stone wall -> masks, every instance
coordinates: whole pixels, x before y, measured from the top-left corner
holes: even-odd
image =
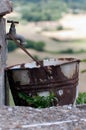
[[[28,130],[86,130],[86,107],[85,105],[83,106],[79,106],[78,108],[69,106],[55,107],[48,108],[42,109],[36,109],[29,107],[22,107],[16,106],[12,107],[4,106],[0,107],[0,130],[25,130],[23,129]]]
[[[9,0],[0,0],[0,17],[7,14],[8,13],[9,13],[13,10],[12,6],[12,2]]]
[[[2,17],[8,13],[10,13],[12,10],[12,5],[10,1],[11,0],[0,0],[0,105],[6,104],[5,103],[5,81],[4,83],[5,80],[4,71],[6,67],[7,52],[7,48],[6,33],[6,20]]]

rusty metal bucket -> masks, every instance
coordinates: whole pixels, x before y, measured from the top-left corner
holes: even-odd
[[[61,58],[57,59],[48,59],[41,61],[40,60],[41,66],[37,64],[34,60],[33,62],[24,64],[16,65],[9,67],[6,70],[6,75],[7,75],[10,87],[13,97],[15,104],[15,105],[22,106],[27,106],[27,103],[21,100],[18,95],[19,92],[23,92],[27,94],[28,95],[37,95],[35,94],[43,95],[47,95],[51,92],[54,92],[58,100],[58,105],[63,105],[74,104],[76,97],[78,84],[79,78],[79,64],[80,60],[72,58]]]

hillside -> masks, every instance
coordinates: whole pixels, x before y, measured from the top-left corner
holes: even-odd
[[[81,11],[86,9],[86,1],[84,0],[80,1],[82,0],[53,0],[55,1],[51,0],[23,0],[19,1],[15,0],[12,0],[14,4],[15,10],[17,12],[21,13],[21,19],[25,19],[27,21],[48,21],[57,20],[61,18],[64,14],[69,12],[71,11],[73,13],[80,13]]]

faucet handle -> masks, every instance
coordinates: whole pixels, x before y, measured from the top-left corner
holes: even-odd
[[[18,21],[8,20],[7,19],[7,23],[19,24],[19,22]]]

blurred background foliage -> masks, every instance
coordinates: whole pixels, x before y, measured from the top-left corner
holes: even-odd
[[[45,43],[42,41],[34,42],[36,41],[27,40],[27,44],[23,47],[28,48],[34,49],[38,51],[44,51]],[[10,40],[8,43],[8,52],[11,52],[18,48],[18,46],[16,46],[16,44],[12,41]]]
[[[43,21],[47,20],[48,21],[57,20],[63,16],[65,12],[66,13],[70,11],[73,13],[78,13],[83,10],[84,12],[86,9],[86,0],[23,0],[19,1],[15,0],[12,0],[14,3],[15,10],[20,13],[21,13],[21,18],[25,19],[27,21]]]
[[[86,0],[19,0],[21,1],[15,0],[11,0],[13,1],[14,11],[19,13],[20,14],[19,18],[18,15],[16,19],[20,21],[32,22],[47,21],[57,21],[61,18],[67,13],[70,13],[77,14],[83,11],[84,13],[86,10]],[[24,47],[29,48],[30,48],[40,51],[44,51],[45,45],[45,43],[41,41],[37,42],[31,40],[27,40],[27,45]],[[9,41],[8,46],[8,51],[10,52],[16,49],[17,48],[15,44],[11,41]],[[70,54],[74,53],[74,50],[70,48],[68,48],[68,49],[64,51],[63,49],[61,53],[70,53]],[[60,26],[57,26],[56,30],[61,31],[59,30],[64,30],[64,27],[62,25],[58,25]],[[44,31],[47,31],[48,30],[46,27]],[[84,50],[80,50],[80,52],[84,52]],[[54,41],[54,38],[53,39]]]

